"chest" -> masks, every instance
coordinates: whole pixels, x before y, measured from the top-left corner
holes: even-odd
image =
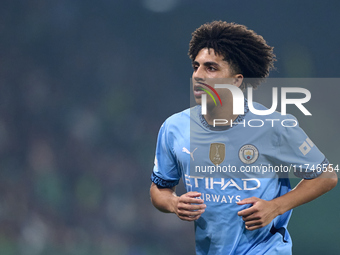
[[[177,164],[185,174],[205,176],[214,177],[226,177],[226,174],[231,174],[236,177],[250,176],[249,172],[246,176],[244,170],[272,164],[271,159],[275,158],[278,151],[277,145],[271,134],[260,129],[251,132],[241,129],[237,129],[219,132],[210,132],[206,130],[190,128],[177,139],[174,144],[174,151],[176,156]]]

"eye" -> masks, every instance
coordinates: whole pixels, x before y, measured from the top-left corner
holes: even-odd
[[[198,67],[198,65],[193,65],[193,70],[196,71],[197,71]]]
[[[207,69],[210,71],[216,71],[218,70],[214,67],[213,66],[209,66]]]

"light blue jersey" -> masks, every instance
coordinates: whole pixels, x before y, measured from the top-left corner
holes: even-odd
[[[277,217],[271,223],[264,227],[253,231],[246,230],[243,220],[236,213],[250,206],[235,203],[249,197],[256,197],[266,200],[271,200],[290,191],[288,172],[293,171],[298,176],[309,179],[317,177],[323,171],[315,171],[324,168],[328,165],[328,161],[298,125],[296,119],[290,115],[283,116],[276,112],[269,116],[258,116],[250,112],[246,104],[245,115],[240,116],[236,119],[231,127],[213,127],[209,125],[201,114],[201,107],[197,106],[169,117],[162,126],[159,133],[156,151],[155,164],[151,178],[154,183],[161,187],[174,187],[182,177],[187,191],[196,191],[202,193],[202,198],[207,206],[205,211],[195,223],[196,249],[197,254],[225,255],[260,254],[291,254],[292,243],[287,227],[291,210]],[[267,109],[260,104],[254,103],[256,109],[262,110]]]

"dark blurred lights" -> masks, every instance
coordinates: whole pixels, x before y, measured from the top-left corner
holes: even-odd
[[[324,60],[316,61],[315,54],[325,52],[337,56],[338,35],[333,33],[334,40],[326,39],[335,23],[322,24],[338,16],[328,14],[335,9],[327,7],[327,19],[317,16],[325,34],[321,37],[314,34],[308,42],[313,43],[314,47],[305,45],[304,37],[293,37],[306,49],[294,51],[295,44],[281,50],[292,38],[286,35],[296,27],[278,30],[272,29],[295,20],[291,14],[293,1],[279,3],[267,0],[267,4],[274,8],[285,4],[288,12],[281,12],[290,18],[284,21],[271,16],[277,13],[269,12],[264,15],[253,9],[263,5],[250,1],[245,9],[239,2],[215,1],[146,0],[124,1],[60,1],[10,1],[7,7],[0,8],[1,19],[0,64],[0,255],[7,255],[94,255],[143,255],[194,254],[194,226],[178,220],[175,215],[162,214],[152,207],[148,196],[149,179],[153,163],[157,132],[161,124],[170,114],[185,108],[190,103],[185,101],[189,95],[188,85],[191,72],[190,61],[186,55],[191,31],[206,21],[221,19],[243,23],[258,32],[269,31],[265,37],[274,46],[279,58],[278,64],[285,66],[272,74],[282,77],[296,74],[306,76],[312,74],[314,69],[320,74],[327,72],[338,76],[336,57],[329,66],[327,54]],[[327,247],[330,255],[337,248],[335,243]],[[184,91],[179,97],[169,93],[179,89]],[[336,132],[338,120],[332,117],[332,126]],[[324,99],[320,101],[337,106],[335,101]],[[308,12],[299,13],[299,21],[304,22],[300,17]],[[243,10],[230,10],[239,5]],[[298,238],[311,238],[303,233]],[[328,124],[330,116],[322,119]],[[303,5],[311,1],[297,1]],[[327,41],[326,48],[320,40]],[[310,30],[304,28],[307,37]],[[312,252],[318,247],[312,245]],[[297,241],[295,247],[302,246]],[[319,243],[326,243],[323,238]],[[326,245],[319,245],[323,249]]]
[[[179,3],[179,0],[142,0],[142,3],[145,8],[151,11],[159,13],[168,12],[176,8]]]

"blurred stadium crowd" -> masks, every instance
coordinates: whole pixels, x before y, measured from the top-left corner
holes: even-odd
[[[194,254],[194,225],[181,222],[173,215],[163,215],[151,206],[148,193],[157,133],[162,121],[172,113],[186,108],[189,104],[189,86],[177,86],[179,82],[188,85],[191,70],[189,58],[185,70],[172,55],[186,56],[190,33],[178,29],[187,19],[188,8],[178,11],[177,18],[170,18],[166,12],[160,19],[155,12],[163,12],[163,7],[151,7],[153,1],[80,1],[44,1],[40,0],[12,2],[7,0],[1,2],[0,17],[0,255],[38,255],[43,254],[94,255]],[[190,31],[203,22],[199,17],[195,17]],[[180,1],[166,0],[168,8],[175,6]],[[155,11],[141,10],[140,2]],[[176,92],[176,101],[172,96]]]
[[[19,254],[80,254],[159,254],[160,244],[155,246],[157,234],[154,230],[159,228],[158,212],[151,207],[148,196],[149,177],[151,172],[156,134],[161,122],[155,122],[154,117],[136,106],[145,102],[135,93],[150,90],[141,88],[132,90],[127,85],[135,81],[133,55],[128,44],[120,43],[113,28],[115,21],[109,22],[100,12],[78,2],[58,1],[23,1],[19,4],[6,2],[0,10],[1,55],[0,70],[0,255]],[[171,221],[161,223],[164,229],[174,227]],[[150,68],[145,65],[137,68]]]

